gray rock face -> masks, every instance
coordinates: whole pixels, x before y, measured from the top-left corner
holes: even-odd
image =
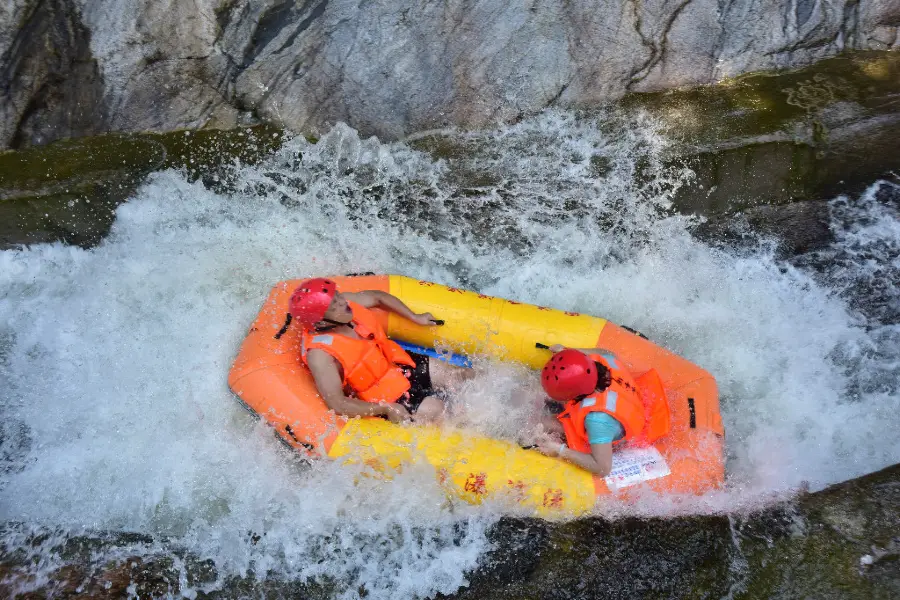
[[[165,130],[184,127],[227,127],[261,118],[310,134],[339,119],[367,134],[390,138],[448,124],[475,126],[513,119],[549,106],[578,108],[618,98],[629,91],[648,91],[713,82],[750,71],[802,66],[847,49],[899,48],[900,0],[567,0],[535,0],[519,3],[490,0],[361,1],[333,0],[6,0],[0,8],[0,147],[17,147],[100,131]]]
[[[0,148],[46,143],[67,135],[99,133],[109,127],[105,107],[107,92],[104,88],[97,61],[93,58],[89,45],[90,35],[70,3],[65,0],[15,0],[0,7],[0,125]]]

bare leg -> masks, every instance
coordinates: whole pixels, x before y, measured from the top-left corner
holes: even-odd
[[[419,423],[438,423],[443,415],[445,407],[443,401],[439,398],[435,396],[428,396],[422,400],[414,416],[415,421]]]
[[[459,367],[451,365],[441,360],[432,358],[429,362],[429,371],[433,388],[451,390],[456,386],[476,375],[474,369],[463,367]]]

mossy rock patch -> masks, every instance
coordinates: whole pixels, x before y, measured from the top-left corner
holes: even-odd
[[[150,172],[170,168],[181,169],[190,180],[205,177],[215,178],[222,166],[238,161],[252,164],[279,147],[284,139],[282,131],[274,127],[259,126],[232,130],[179,131],[162,134],[113,134],[59,141],[48,145],[0,154],[0,249],[17,245],[57,241],[89,247],[100,241],[107,233],[113,221],[116,207],[128,198]]]

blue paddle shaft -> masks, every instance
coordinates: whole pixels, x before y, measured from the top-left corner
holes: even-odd
[[[450,352],[440,352],[434,349],[406,342],[395,340],[402,348],[408,352],[424,355],[439,359],[451,365],[460,367],[471,368],[472,364],[470,359],[464,356]]]

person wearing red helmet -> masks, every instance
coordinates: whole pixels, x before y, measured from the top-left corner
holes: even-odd
[[[613,445],[620,442],[633,441],[639,438],[644,429],[644,406],[632,375],[615,355],[605,349],[567,349],[559,345],[549,348],[554,354],[541,371],[541,385],[553,401],[563,403],[563,411],[556,416],[544,419],[543,426],[549,435],[537,442],[538,450],[545,455],[562,458],[600,476],[607,476],[611,470]],[[566,443],[560,443],[557,436],[564,436]]]
[[[444,404],[435,388],[447,387],[454,368],[439,362],[431,364],[427,356],[409,354],[387,336],[371,309],[376,307],[393,312],[419,325],[432,326],[440,324],[431,313],[414,313],[398,298],[382,291],[368,290],[352,293],[341,293],[333,281],[321,277],[302,281],[291,296],[289,310],[292,317],[303,326],[301,357],[312,373],[319,392],[328,407],[337,413],[348,416],[382,416],[395,423],[409,420],[414,413],[419,421],[435,421],[443,414]]]

